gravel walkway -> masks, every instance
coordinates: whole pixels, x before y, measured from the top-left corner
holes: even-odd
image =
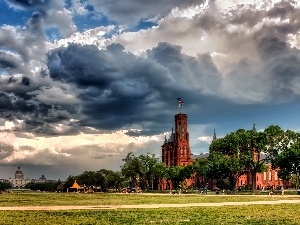
[[[120,209],[140,209],[145,208],[143,209],[150,208],[167,208],[190,207],[208,207],[206,206],[213,207],[228,206],[251,205],[259,205],[282,204],[295,204],[300,203],[300,199],[298,200],[288,200],[266,201],[262,201],[240,202],[231,202],[209,203],[200,203],[178,204],[165,204],[131,205],[102,205],[80,206],[34,206],[12,207],[0,207],[0,211],[19,210],[37,210],[35,211],[42,210],[46,211],[55,210],[87,210]]]

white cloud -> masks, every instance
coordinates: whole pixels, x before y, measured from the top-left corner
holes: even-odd
[[[10,130],[14,128],[14,123],[10,121],[5,121],[4,126],[0,126],[0,131],[6,130]]]
[[[53,44],[52,48],[62,47],[60,46],[64,47],[68,46],[69,43],[76,43],[84,45],[94,45],[101,49],[105,48],[109,40],[103,36],[111,32],[115,29],[115,26],[111,25],[110,26],[104,27],[98,27],[94,29],[89,29],[82,32],[77,32],[73,34],[67,38],[56,40],[54,42],[54,46]]]
[[[210,144],[212,140],[212,137],[206,136],[200,136],[202,137],[198,137],[198,140],[201,142],[205,142]]]
[[[161,136],[148,136],[134,137],[126,135],[127,130],[122,130],[109,133],[86,134],[82,133],[77,135],[73,135],[53,137],[39,137],[32,134],[27,134],[27,137],[18,137],[13,133],[0,133],[0,143],[13,146],[13,152],[2,159],[5,164],[10,164],[23,163],[29,161],[34,164],[39,165],[56,165],[63,168],[65,162],[69,160],[76,162],[78,166],[85,167],[86,170],[93,169],[96,167],[90,164],[88,160],[101,159],[99,156],[110,157],[111,162],[115,162],[115,165],[111,165],[107,164],[106,167],[112,168],[121,163],[119,156],[124,156],[129,152],[136,152],[154,143],[159,143],[163,140]],[[12,123],[7,122],[6,127],[12,127]],[[64,157],[63,161],[56,161],[60,157]],[[31,138],[26,138],[31,135]]]

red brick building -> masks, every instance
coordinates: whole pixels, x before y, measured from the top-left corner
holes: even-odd
[[[168,140],[165,136],[165,140],[162,146],[162,162],[164,162],[168,167],[173,166],[183,166],[187,165],[191,163],[191,155],[189,143],[189,135],[187,127],[187,116],[188,115],[179,113],[175,115],[175,134],[172,127],[172,132]]]
[[[167,167],[176,166],[184,166],[190,164],[199,158],[207,158],[210,153],[206,153],[198,155],[193,155],[190,150],[189,142],[188,123],[186,114],[179,113],[175,115],[175,132],[172,127],[172,132],[169,138],[165,136],[165,140],[162,146],[162,162],[166,164]],[[271,187],[275,188],[278,186],[282,185],[285,187],[289,187],[289,182],[283,181],[278,178],[278,169],[274,170],[271,168],[271,164],[267,164],[268,171],[263,173],[256,173],[256,181],[257,189],[266,189]],[[211,189],[213,186],[214,182],[204,177],[194,177],[185,181],[188,185],[201,186],[208,184]],[[237,182],[236,187],[237,189],[241,186],[252,186],[252,181],[251,174],[245,174],[240,177]],[[172,188],[172,184],[164,180],[163,185],[163,189],[167,189]],[[214,130],[213,138],[212,142],[216,141],[217,139],[215,131]],[[255,124],[252,128],[255,129]]]
[[[271,187],[275,189],[278,186],[283,186],[286,188],[290,188],[290,182],[285,180],[280,179],[278,176],[278,169],[275,170],[271,168],[271,164],[266,164],[266,165],[268,168],[269,169],[265,172],[256,174],[256,182],[257,190],[270,189]],[[238,187],[247,186],[252,186],[252,175],[250,174],[244,174],[246,175],[242,175],[238,180],[237,185],[237,189]]]

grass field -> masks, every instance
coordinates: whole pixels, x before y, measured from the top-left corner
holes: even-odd
[[[265,201],[283,199],[300,199],[300,196],[276,196],[254,195],[233,196],[225,195],[201,195],[197,194],[193,195],[171,195],[167,194],[163,195],[155,194],[150,195],[144,194],[115,194],[97,193],[89,194],[67,193],[23,193],[21,194],[4,194],[0,195],[0,206],[39,206],[62,205],[121,205],[144,204],[166,204],[189,203],[225,202],[258,201]]]
[[[112,224],[120,225],[127,224],[196,224],[214,225],[237,224],[275,225],[293,225],[300,224],[300,204],[287,205],[282,205],[231,206],[221,207],[207,207],[203,208],[199,207],[185,208],[147,209],[132,210],[126,209],[93,211],[89,210],[57,211],[4,211],[0,212],[0,224],[13,225],[39,224],[50,225],[62,225],[66,224],[71,225],[80,224],[88,225],[97,224],[101,225]]]
[[[90,225],[97,224],[101,225],[112,224],[205,224],[209,225],[222,224],[261,224],[259,225],[278,224],[291,225],[300,224],[300,204],[282,204],[280,205],[260,205],[238,206],[208,207],[172,208],[146,209],[85,210],[55,211],[0,211],[0,224],[12,225],[41,224],[49,225],[78,224]],[[213,202],[226,202],[255,201],[287,199],[300,199],[296,196],[291,197],[283,196],[226,196],[180,195],[163,195],[129,194],[86,194],[62,193],[58,194],[52,193],[25,193],[23,194],[4,194],[0,195],[0,206],[10,206],[65,205],[110,205],[139,204],[180,203]]]

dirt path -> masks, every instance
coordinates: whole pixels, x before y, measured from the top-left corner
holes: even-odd
[[[46,211],[55,210],[87,210],[120,209],[135,209],[140,208],[138,209],[155,208],[166,208],[189,207],[208,207],[206,206],[214,207],[227,206],[250,205],[259,205],[282,204],[295,204],[300,203],[300,199],[298,200],[287,200],[267,201],[263,201],[241,202],[231,202],[209,203],[200,203],[178,204],[165,204],[131,205],[102,205],[80,206],[34,206],[12,207],[0,207],[0,211],[19,210],[35,210],[37,211],[42,210]]]

